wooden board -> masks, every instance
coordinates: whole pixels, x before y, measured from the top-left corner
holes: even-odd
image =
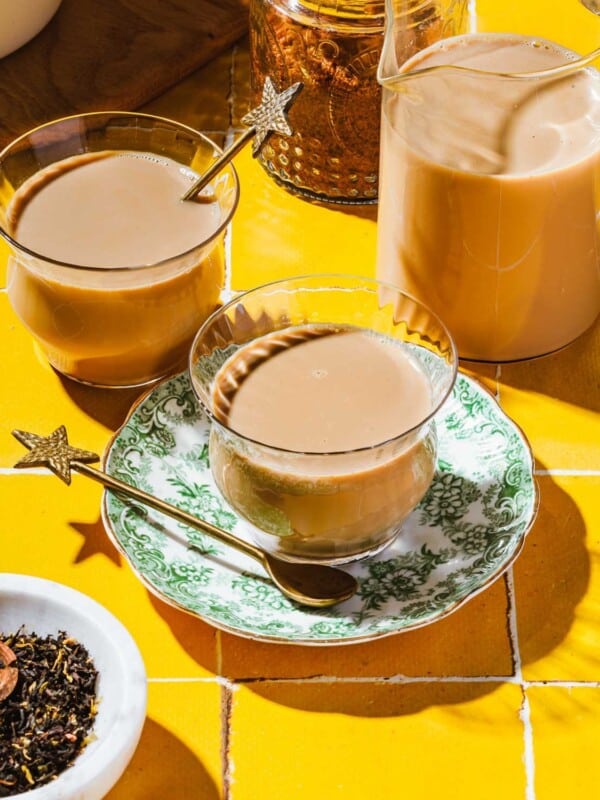
[[[233,43],[246,32],[248,19],[247,0],[63,0],[56,14],[46,28],[34,39],[17,51],[0,60],[0,147],[36,125],[61,116],[84,111],[103,110],[131,110],[152,99]]]

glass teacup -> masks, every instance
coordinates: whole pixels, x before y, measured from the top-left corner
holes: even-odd
[[[192,346],[190,362],[191,385],[212,421],[209,448],[210,466],[219,491],[248,524],[253,539],[264,549],[286,559],[341,563],[373,554],[387,546],[401,530],[402,524],[427,491],[434,474],[437,445],[434,417],[454,386],[458,361],[451,336],[438,317],[417,301],[392,286],[367,278],[333,275],[314,275],[271,283],[243,293],[211,315],[199,331]]]
[[[61,373],[81,382],[104,386],[129,386],[150,383],[184,365],[197,328],[219,305],[225,270],[224,235],[238,202],[238,182],[233,166],[227,165],[198,202],[179,203],[180,195],[221,151],[205,136],[179,123],[149,115],[123,112],[98,112],[65,118],[40,126],[16,140],[0,154],[0,233],[11,246],[7,283],[9,300],[18,316],[35,338],[48,360]],[[176,237],[160,208],[149,222],[147,216],[153,204],[147,184],[160,175],[161,187],[168,180],[169,211],[184,217]],[[63,208],[71,209],[54,221],[54,208],[36,213],[35,205],[48,190],[57,192],[62,181]],[[118,238],[122,242],[118,257],[105,261],[107,255]],[[129,171],[108,177],[106,168]],[[79,206],[87,214],[79,221]]]

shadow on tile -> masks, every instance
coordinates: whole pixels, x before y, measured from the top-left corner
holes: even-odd
[[[524,666],[538,661],[556,649],[568,634],[574,619],[574,613],[579,602],[584,596],[590,580],[590,556],[585,546],[586,528],[580,512],[570,496],[548,476],[539,478],[542,501],[537,522],[529,535],[526,547],[514,567],[514,573],[520,652]],[[576,648],[578,653],[569,652],[570,658],[579,658],[596,664],[596,675],[600,660],[596,641],[577,641],[569,643],[569,649]],[[551,679],[562,677],[554,674],[546,676]],[[590,620],[592,633],[594,620]]]
[[[149,591],[148,596],[155,610],[169,627],[171,631],[183,649],[200,665],[211,672],[216,673],[218,669],[215,659],[215,652],[214,639],[218,634],[217,629],[197,617],[162,600]]]
[[[222,673],[228,677],[249,682],[262,679],[298,679],[314,677],[353,678],[388,678],[393,676],[459,678],[502,678],[514,676],[514,637],[510,632],[510,609],[506,589],[506,579],[500,579],[445,619],[420,629],[358,645],[316,648],[264,644],[222,634]],[[520,660],[524,664],[556,649],[564,639],[573,623],[576,608],[586,591],[590,573],[590,557],[585,544],[586,528],[582,516],[573,499],[547,476],[541,483],[541,505],[538,517],[513,568],[517,576]],[[476,691],[487,691],[485,684]]]
[[[600,383],[598,377],[600,373],[600,318],[593,327],[567,347],[553,354],[537,359],[501,365],[501,382],[513,388],[547,395],[560,401],[600,413]]]
[[[146,391],[147,387],[105,389],[82,384],[67,378],[59,374],[60,381],[65,392],[76,405],[90,417],[99,422],[110,430],[115,431],[122,425],[135,401]],[[76,446],[85,447],[85,443],[72,442]]]
[[[149,717],[145,722],[139,745],[125,773],[113,789],[106,796],[106,800],[147,800],[147,798],[197,798],[197,800],[218,800],[221,796],[214,782],[198,757],[175,736]],[[165,769],[165,763],[170,767]]]
[[[394,717],[412,715],[433,706],[455,706],[458,713],[470,719],[475,716],[484,719],[485,712],[478,710],[474,713],[461,711],[457,708],[465,703],[469,703],[493,692],[501,686],[501,682],[454,682],[450,683],[424,682],[410,684],[375,682],[353,684],[329,682],[317,683],[294,683],[267,681],[251,687],[253,692],[266,700],[299,710],[325,714],[340,714],[357,717]],[[512,704],[512,712],[518,711],[518,705]],[[496,720],[502,716],[496,713],[492,716]]]
[[[107,535],[101,516],[94,523],[72,522],[69,523],[70,527],[78,534],[82,537],[81,542],[81,546],[75,558],[75,563],[79,564],[91,557],[98,554],[103,554],[117,567],[121,567],[121,557],[117,549]]]
[[[308,202],[323,208],[361,219],[376,222],[378,214],[378,206],[375,204],[347,204],[312,200],[294,195],[301,202]]]

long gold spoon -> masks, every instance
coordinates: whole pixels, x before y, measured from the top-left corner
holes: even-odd
[[[48,436],[43,437],[33,433],[17,430],[11,433],[31,451],[14,465],[20,468],[46,466],[69,485],[71,481],[71,469],[92,479],[109,489],[132,498],[192,527],[198,529],[243,552],[261,563],[274,583],[284,595],[301,604],[314,607],[327,607],[343,601],[354,595],[358,587],[354,577],[342,570],[325,565],[284,561],[222,529],[194,516],[100,470],[90,467],[87,463],[101,460],[96,453],[73,447],[69,444],[65,427],[61,426]]]

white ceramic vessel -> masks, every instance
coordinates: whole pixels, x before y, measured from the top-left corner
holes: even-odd
[[[29,800],[99,800],[106,795],[122,774],[136,749],[145,719],[146,707],[146,672],[140,653],[132,637],[120,622],[98,603],[80,592],[52,581],[24,575],[0,573],[0,633],[9,634],[23,627],[26,632],[43,636],[64,631],[86,647],[99,673],[97,688],[98,710],[93,729],[93,739],[68,769],[52,782],[12,797],[25,797]]]

